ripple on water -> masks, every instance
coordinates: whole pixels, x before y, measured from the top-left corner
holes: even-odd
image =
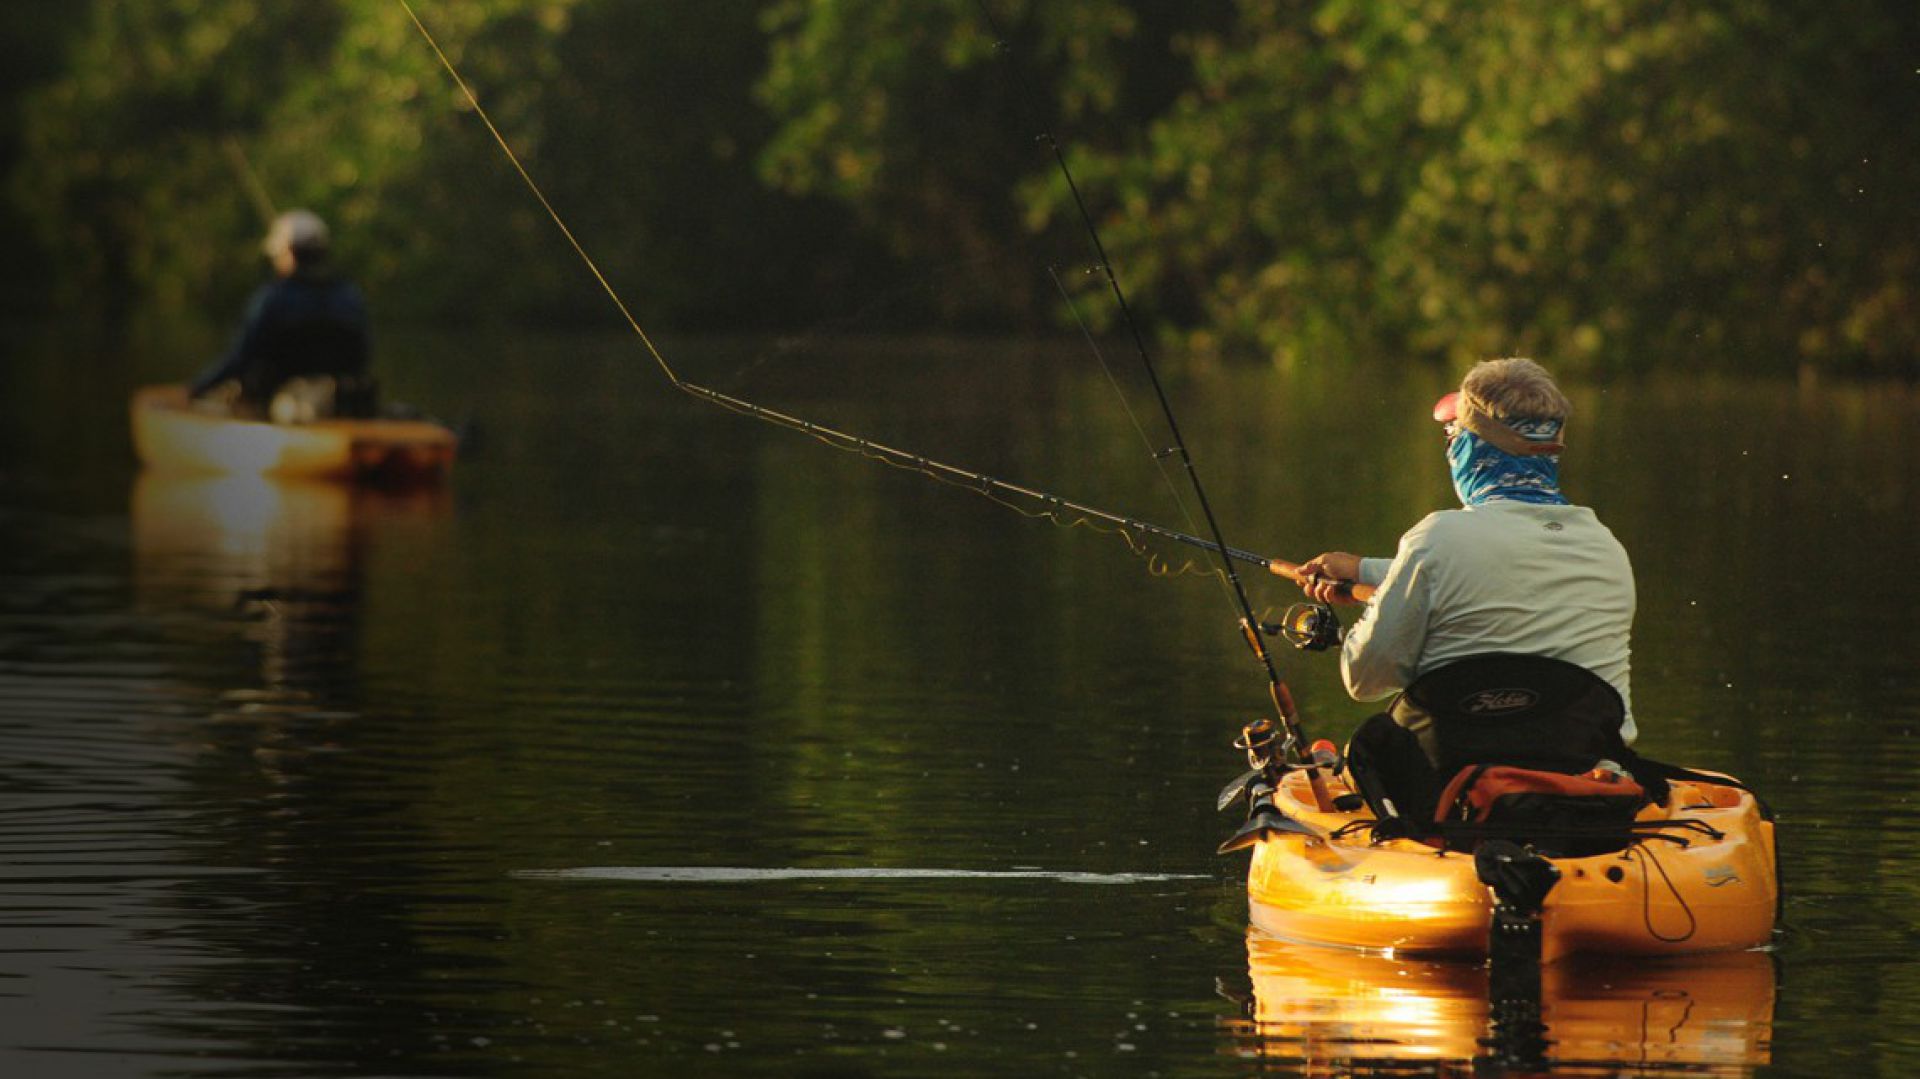
[[[1036,880],[1070,884],[1121,885],[1178,881],[1213,881],[1213,876],[1194,874],[1140,873],[1100,873],[1036,870],[975,870],[920,868],[769,868],[681,866],[595,866],[558,869],[534,869],[515,871],[514,876],[525,879],[703,883],[755,883],[775,881],[1005,881]]]

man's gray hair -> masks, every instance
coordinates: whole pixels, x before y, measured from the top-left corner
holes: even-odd
[[[1540,419],[1565,420],[1571,411],[1570,401],[1542,366],[1530,359],[1514,357],[1479,362],[1469,371],[1461,385],[1462,405],[1500,420]]]
[[[270,258],[289,253],[302,261],[313,261],[325,254],[330,244],[329,231],[323,219],[311,211],[303,209],[294,209],[279,214],[272,222],[262,245],[263,252]]]

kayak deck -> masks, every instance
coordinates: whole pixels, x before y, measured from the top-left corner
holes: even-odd
[[[192,407],[183,385],[146,386],[135,393],[130,408],[135,451],[145,466],[171,472],[263,475],[282,477],[419,481],[441,478],[450,468],[459,442],[452,430],[427,420],[363,419],[328,419],[305,424],[277,424],[199,411]]]
[[[1643,808],[1640,820],[1695,821],[1705,826],[1637,840],[1622,850],[1600,855],[1550,858],[1561,874],[1541,910],[1543,962],[1574,954],[1669,955],[1760,947],[1772,937],[1778,899],[1773,828],[1750,791],[1704,783],[1674,782],[1667,805]],[[1287,774],[1274,797],[1275,808],[1327,836],[1270,833],[1255,844],[1247,878],[1251,921],[1260,930],[1280,939],[1418,956],[1485,956],[1494,901],[1477,876],[1471,853],[1444,851],[1407,838],[1373,842],[1367,828],[1334,838],[1342,827],[1372,819],[1368,812],[1318,811],[1303,771]],[[1348,793],[1335,779],[1334,794]]]

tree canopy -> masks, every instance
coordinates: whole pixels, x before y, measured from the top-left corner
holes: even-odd
[[[608,0],[414,0],[503,131],[613,282],[655,325],[792,330],[864,293],[948,263],[1033,261],[1035,238],[1078,228],[1077,209],[1042,131],[1054,136],[1136,306],[1159,331],[1225,353],[1321,364],[1364,353],[1451,360],[1530,351],[1569,366],[1624,370],[1676,366],[1920,373],[1920,216],[1913,128],[1920,88],[1920,7],[1898,0],[1670,5],[1647,0],[1244,0],[1175,5],[1132,0],[779,0],[631,5]],[[245,288],[259,202],[316,207],[335,224],[343,254],[386,318],[577,318],[600,311],[601,297],[475,120],[396,0],[94,0],[72,16],[65,62],[14,103],[1,130],[15,219],[32,227],[51,273],[22,258],[15,296],[51,287],[66,304],[208,306]],[[1061,315],[1026,279],[990,279],[913,311],[926,328],[1006,329]]]

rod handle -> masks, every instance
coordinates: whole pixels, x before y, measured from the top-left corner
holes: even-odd
[[[1338,601],[1349,601],[1357,604],[1368,602],[1376,590],[1375,586],[1354,581],[1338,581],[1333,595]],[[1304,585],[1320,579],[1316,576],[1302,573],[1300,565],[1273,558],[1268,564],[1270,572],[1299,584]]]

